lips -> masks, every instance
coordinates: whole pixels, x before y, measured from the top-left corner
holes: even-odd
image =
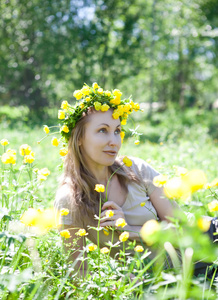
[[[104,151],[104,153],[109,155],[113,156],[117,154],[117,152],[112,150],[108,150],[110,151]]]

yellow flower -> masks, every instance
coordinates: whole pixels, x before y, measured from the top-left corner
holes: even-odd
[[[97,90],[99,94],[103,94],[103,90],[104,89],[100,88]]]
[[[100,192],[104,192],[105,190],[105,186],[101,184],[96,184],[95,187],[94,191],[95,190],[100,193]]]
[[[61,148],[63,149],[60,149],[59,154],[62,156],[66,156],[68,152],[69,151],[65,148]]]
[[[128,167],[132,166],[132,162],[131,159],[129,159],[126,155],[123,159],[123,163]]]
[[[122,140],[123,140],[125,136],[125,132],[123,131],[121,131],[120,134]]]
[[[210,227],[211,221],[210,221],[205,218],[200,218],[199,220],[198,218],[197,225],[200,229],[201,230],[204,232],[208,231]]]
[[[101,103],[97,101],[95,103],[94,101],[94,106],[95,110],[99,111],[101,108]]]
[[[43,168],[39,170],[38,173],[39,174],[44,175],[42,176],[46,176],[50,175],[50,170],[49,172],[48,168]]]
[[[38,210],[33,208],[29,208],[28,210],[24,212],[24,213],[21,217],[20,221],[27,226],[36,226],[37,223],[41,213],[41,210]]]
[[[93,89],[95,89],[99,88],[98,84],[95,82],[92,84]]]
[[[86,102],[88,102],[92,99],[89,97],[87,97],[85,98]]]
[[[69,213],[69,209],[63,208],[60,210],[60,215],[63,216],[64,215],[68,215]]]
[[[122,91],[121,93],[119,89],[114,89],[113,92],[114,95],[118,97],[121,97],[122,95]]]
[[[189,185],[184,181],[183,181],[181,177],[176,177],[167,181],[164,187],[164,192],[167,197],[171,199],[175,198],[184,200],[188,198],[191,194],[191,190]]]
[[[152,220],[147,221],[143,226],[140,232],[141,235],[143,240],[149,245],[152,245],[155,241],[155,233],[159,232],[160,230],[160,225],[156,220],[152,219]]]
[[[35,160],[34,155],[34,154],[32,151],[30,155],[26,155],[24,158],[24,163],[29,163],[30,164]]]
[[[112,210],[107,210],[105,214],[107,218],[109,218],[113,217],[114,213]]]
[[[34,173],[38,173],[39,169],[38,168],[34,168],[33,171]]]
[[[204,189],[209,189],[213,187],[214,186],[210,183],[206,183],[204,186]]]
[[[79,105],[82,110],[85,106],[83,102],[79,104]]]
[[[103,230],[103,232],[107,237],[110,233],[109,232],[109,230],[106,226]]]
[[[37,177],[37,178],[39,181],[43,181],[47,180],[47,176],[46,176],[39,174]]]
[[[46,134],[48,134],[50,131],[48,126],[46,125],[45,124],[43,129]]]
[[[118,227],[122,227],[122,228],[126,226],[127,224],[125,220],[126,219],[120,218],[119,217],[116,221],[115,226]]]
[[[8,140],[6,139],[2,139],[0,142],[2,146],[5,146],[9,144]]]
[[[118,105],[122,102],[121,101],[120,97],[116,97],[110,100],[110,102],[111,104]]]
[[[153,184],[158,187],[162,187],[167,181],[167,179],[168,179],[166,175],[164,175],[160,174],[160,175],[154,177],[153,180]]]
[[[81,92],[82,92],[84,96],[89,95],[90,91],[89,87],[87,86],[83,86],[82,90],[81,88]]]
[[[61,108],[65,110],[67,109],[69,104],[68,103],[67,101],[63,101],[61,105]]]
[[[177,167],[176,170],[176,174],[179,176],[183,176],[187,174],[188,172],[188,170],[186,168],[182,167]]]
[[[119,237],[119,240],[122,242],[124,242],[128,240],[129,236],[129,232],[124,231]]]
[[[69,230],[62,230],[61,232],[60,230],[60,235],[65,238],[67,239],[71,237]]]
[[[54,137],[51,142],[53,146],[57,147],[59,144],[59,142],[57,138],[55,137]]]
[[[126,125],[127,121],[127,119],[123,119],[121,122],[121,125]]]
[[[140,141],[138,140],[137,139],[134,143],[135,145],[139,145]]]
[[[74,233],[77,235],[82,237],[83,236],[89,235],[88,234],[85,229],[79,229],[78,232]]]
[[[81,91],[82,90],[75,90],[73,94],[74,97],[78,100],[80,100],[82,98],[83,94]]]
[[[100,251],[102,254],[106,254],[109,253],[109,249],[106,247],[104,247],[100,249]]]
[[[106,96],[110,97],[111,96],[111,92],[107,90],[106,89],[105,94]]]
[[[97,249],[97,245],[93,244],[89,244],[88,247],[88,249],[90,252],[96,250]]]
[[[100,109],[101,109],[102,112],[104,112],[108,111],[110,107],[106,104],[103,104]]]
[[[145,202],[141,202],[140,206],[142,207],[145,206],[146,203]]]
[[[117,110],[114,110],[112,114],[113,119],[119,119],[120,114],[119,113]]]
[[[212,186],[218,186],[218,178],[215,178],[211,183]]]
[[[61,132],[62,131],[66,133],[70,132],[69,131],[69,128],[65,125],[64,124],[61,128]]]
[[[133,109],[136,111],[138,111],[140,109],[140,105],[138,103],[134,103]]]
[[[65,112],[60,110],[58,112],[58,119],[65,119]]]
[[[211,201],[213,202],[208,203],[208,207],[210,212],[213,212],[218,211],[218,201],[216,200]]]
[[[143,252],[144,250],[144,248],[140,245],[138,245],[133,249],[137,252]]]
[[[12,152],[6,151],[7,152],[3,154],[1,158],[2,162],[5,164],[15,164],[16,162],[16,155],[15,156]],[[14,153],[16,154],[16,152]]]
[[[203,188],[207,181],[207,179],[204,172],[200,170],[192,170],[182,177],[185,182],[190,186],[191,190],[192,193],[198,190]]]
[[[29,155],[31,152],[31,148],[28,144],[25,144],[21,145],[19,149],[20,155],[25,156],[25,155]]]

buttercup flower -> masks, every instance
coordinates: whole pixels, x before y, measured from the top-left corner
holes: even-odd
[[[204,172],[200,170],[192,170],[182,177],[185,182],[190,186],[191,190],[192,193],[198,190],[203,188],[207,181],[207,180],[206,176]]]
[[[107,210],[105,214],[107,218],[109,218],[113,217],[114,213],[112,210]]]
[[[49,172],[48,168],[43,168],[39,170],[38,173],[42,175],[46,176],[50,175],[50,170]]]
[[[139,145],[140,141],[138,140],[137,139],[134,143],[135,145]]]
[[[63,101],[61,105],[61,108],[65,110],[67,109],[69,104],[68,103],[67,101]]]
[[[110,233],[109,232],[109,230],[106,226],[103,230],[103,232],[107,237]]]
[[[126,155],[123,159],[123,163],[128,167],[132,166],[132,162]]]
[[[29,153],[31,154],[25,156],[24,159],[24,163],[29,163],[29,164],[33,163],[34,159],[35,160],[34,156],[34,152]]]
[[[100,109],[101,109],[102,112],[104,112],[108,111],[110,107],[108,106],[110,105],[104,104],[103,104]]]
[[[65,148],[61,148],[63,149],[60,149],[59,154],[62,156],[66,156],[68,152],[69,151]]]
[[[160,231],[160,225],[156,220],[152,219],[152,220],[147,221],[143,226],[140,232],[141,235],[143,240],[149,245],[152,245],[155,241],[155,233],[156,233]]]
[[[96,250],[97,249],[97,245],[93,244],[89,244],[88,247],[88,249],[90,252]]]
[[[113,93],[114,95],[118,97],[121,97],[122,96],[122,92],[119,91],[121,90],[115,89],[114,88]]]
[[[95,110],[99,111],[101,108],[101,103],[97,101],[95,103],[94,101],[94,106]]]
[[[95,89],[99,88],[98,84],[95,82],[92,84],[93,89]]]
[[[106,89],[105,94],[106,96],[110,97],[111,96],[111,92],[107,90]]]
[[[69,230],[62,230],[61,232],[60,230],[60,235],[66,239],[70,238],[71,236]]]
[[[85,98],[86,102],[88,102],[92,99],[89,97],[87,97]]]
[[[22,145],[21,145],[19,149],[20,155],[25,156],[25,155],[29,155],[31,152],[32,151],[30,146],[28,144],[24,144]]]
[[[60,215],[63,216],[64,215],[68,215],[69,213],[69,209],[63,208],[60,210]]]
[[[103,89],[102,88],[98,88],[98,90],[97,90],[99,94],[103,94]]]
[[[189,185],[187,182],[183,181],[181,177],[176,177],[167,181],[164,187],[164,192],[166,196],[170,199],[175,199],[173,198],[185,200],[186,199],[191,195],[191,190]]]
[[[57,138],[55,137],[53,137],[51,142],[53,146],[57,147],[59,144],[59,142]]]
[[[48,134],[50,131],[48,126],[46,125],[45,124],[43,129],[46,134]]]
[[[85,229],[79,229],[78,232],[74,233],[77,235],[82,237],[83,236],[89,235],[88,234]]]
[[[211,201],[213,202],[208,203],[208,208],[210,212],[213,212],[218,211],[218,201],[216,200]]]
[[[16,151],[13,149],[9,149],[2,155],[1,159],[4,164],[15,164],[16,162]]]
[[[104,247],[100,249],[100,251],[102,254],[106,254],[109,253],[109,249],[106,247]]]
[[[66,133],[70,132],[69,131],[69,128],[65,125],[64,124],[61,128],[61,132],[62,131]]]
[[[127,121],[127,119],[123,119],[121,122],[121,125],[126,125]]]
[[[129,237],[129,232],[124,231],[119,237],[119,240],[122,242],[128,241],[127,240]]]
[[[82,94],[81,90],[75,90],[73,94],[74,97],[78,100],[80,100],[83,96],[83,92]]]
[[[197,225],[203,232],[205,232],[209,230],[211,221],[210,221],[205,218],[200,218],[199,220],[198,218]]]
[[[98,193],[102,192],[102,194],[105,190],[105,186],[101,184],[96,184],[95,187],[94,191],[95,189]]]
[[[179,176],[183,176],[187,174],[188,172],[188,170],[186,168],[182,167],[177,167],[176,170],[176,174]]]
[[[60,110],[58,112],[58,119],[65,119],[65,112]]]
[[[115,226],[118,227],[122,227],[122,228],[126,226],[127,224],[125,220],[126,219],[120,218],[119,217],[116,221]]]
[[[8,140],[6,139],[2,139],[0,142],[2,146],[5,146],[9,144]]]
[[[146,203],[145,202],[141,202],[140,206],[142,207],[145,206]]]
[[[141,245],[137,245],[134,249],[134,251],[139,252],[143,252],[144,250],[144,249]]]
[[[167,181],[168,177],[165,175],[161,175],[163,174],[156,176],[153,178],[153,184],[158,187],[162,187]]]
[[[89,95],[90,91],[89,87],[87,86],[83,86],[83,88],[81,90],[82,94],[85,96]]]

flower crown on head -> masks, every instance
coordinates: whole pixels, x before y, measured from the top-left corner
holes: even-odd
[[[62,136],[66,142],[68,142],[72,131],[76,124],[82,117],[84,113],[87,113],[88,109],[93,107],[96,111],[100,111],[105,112],[112,108],[113,109],[112,118],[116,119],[120,118],[121,122],[121,125],[125,125],[129,115],[134,111],[138,111],[140,108],[139,104],[132,101],[131,98],[121,100],[122,92],[117,89],[113,90],[112,92],[108,90],[104,90],[95,82],[91,87],[86,84],[85,83],[81,90],[75,90],[73,95],[79,102],[72,106],[67,101],[63,101],[61,105],[61,110],[58,111],[58,117],[61,121],[60,130]]]

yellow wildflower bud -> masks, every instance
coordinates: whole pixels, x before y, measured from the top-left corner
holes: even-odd
[[[79,104],[79,105],[82,110],[85,106],[83,102]]]
[[[100,109],[101,109],[102,112],[104,112],[108,111],[110,107],[106,104],[103,104]]]
[[[127,113],[128,113],[131,108],[130,104],[125,104],[123,108],[123,111]]]
[[[123,131],[120,132],[121,139],[124,139],[125,135],[125,132]]]
[[[153,179],[153,184],[158,187],[162,187],[167,181],[168,177],[165,175],[160,174],[160,175],[155,176]]]
[[[60,149],[59,154],[62,156],[66,156],[68,152],[69,151],[65,148],[61,148],[63,149]]]
[[[62,131],[66,133],[70,132],[69,131],[69,128],[65,125],[64,124],[61,128],[61,132]]]
[[[126,125],[127,121],[127,119],[123,119],[121,122],[121,125]]]
[[[101,103],[97,101],[95,103],[94,101],[94,106],[95,110],[99,111],[101,108]]]
[[[87,97],[85,98],[86,102],[88,102],[92,99],[89,97]]]
[[[61,232],[60,230],[60,235],[66,239],[70,238],[71,236],[69,230],[62,230]]]
[[[103,233],[107,236],[110,234],[108,228],[105,227],[103,230]]]
[[[208,231],[210,227],[211,221],[207,220],[208,219],[201,217],[203,218],[198,219],[197,224],[197,225],[200,229],[201,230],[204,232]]]
[[[33,151],[30,155],[26,155],[24,158],[24,163],[29,163],[30,164],[35,160]]]
[[[140,109],[140,105],[138,103],[134,103],[134,105],[133,109],[136,111],[138,111]]]
[[[119,237],[119,240],[122,242],[124,242],[128,240],[129,236],[129,232],[124,231]]]
[[[57,147],[59,144],[59,142],[57,138],[55,137],[54,136],[51,142],[53,146]]]
[[[100,88],[97,90],[99,94],[103,94],[103,90],[104,89]]]
[[[69,209],[63,208],[60,210],[60,215],[63,216],[64,215],[68,215],[69,213]]]
[[[50,170],[49,172],[48,168],[43,168],[39,170],[38,173],[39,174],[44,175],[42,176],[46,176],[50,175]]]
[[[48,134],[50,131],[48,126],[46,125],[45,124],[43,129],[46,134]]]
[[[61,108],[65,110],[67,109],[69,104],[68,103],[67,101],[63,101],[61,105]]]
[[[5,146],[9,144],[8,140],[6,139],[2,139],[0,142],[2,146]]]
[[[99,88],[98,84],[95,82],[92,84],[93,89],[95,89]]]
[[[116,221],[115,226],[118,227],[122,227],[122,228],[126,226],[127,224],[125,220],[126,219],[120,218],[119,217]]]
[[[31,152],[31,148],[28,144],[25,144],[21,145],[19,149],[20,155],[25,156],[25,155],[29,155]]]
[[[132,162],[126,155],[123,159],[123,163],[128,167],[132,166]]]
[[[120,113],[119,114],[118,110],[114,110],[113,114],[112,115],[113,119],[119,119]]]
[[[82,90],[75,90],[73,94],[74,97],[78,100],[80,100],[81,99],[83,95],[81,91]]]
[[[96,250],[97,249],[97,245],[93,244],[89,244],[88,247],[88,249],[90,252]]]
[[[95,188],[94,190],[98,192],[98,193],[106,191],[105,190],[105,186],[102,184],[97,184],[96,183]]]
[[[121,101],[120,97],[116,97],[118,96],[115,97],[112,99],[110,101],[111,104],[118,105],[122,102]]]
[[[65,119],[65,112],[60,110],[58,112],[58,119]]]
[[[213,212],[218,211],[218,201],[216,200],[211,201],[213,202],[208,203],[208,208],[210,212]]]
[[[41,174],[40,173],[37,177],[37,178],[39,181],[43,181],[47,180],[47,176],[45,176]]]
[[[170,199],[171,199],[175,198],[184,200],[188,198],[191,194],[191,190],[189,185],[184,181],[183,181],[181,177],[176,177],[169,180],[165,183],[164,190],[165,195]]]
[[[121,97],[122,95],[122,91],[121,93],[119,89],[115,89],[114,91],[113,89],[113,94],[118,97]]]
[[[141,140],[137,140],[133,143],[136,145],[139,145],[140,141]]]
[[[114,213],[115,212],[111,210],[107,210],[105,214],[107,218],[109,218],[113,217]]]
[[[143,240],[149,245],[152,245],[155,241],[155,233],[156,233],[160,231],[160,225],[156,220],[152,219],[152,220],[147,221],[143,226],[140,232],[141,235]]]
[[[106,89],[105,94],[106,96],[110,97],[111,96],[111,92],[107,90]]]
[[[144,207],[146,203],[145,202],[141,202],[140,205],[142,207]]]
[[[191,190],[192,193],[198,190],[203,188],[207,181],[206,177],[203,171],[199,170],[193,170],[187,173],[187,174],[183,176],[183,180],[190,186]]]
[[[85,95],[89,95],[90,91],[89,87],[88,86],[84,86],[81,90],[82,94],[83,92],[83,95],[87,96]]]
[[[83,236],[89,235],[88,234],[85,229],[79,229],[78,232],[74,233],[77,235],[82,237]]]
[[[144,250],[144,249],[141,245],[137,245],[134,249],[134,251],[139,252],[143,252]]]
[[[21,217],[20,221],[27,226],[36,226],[37,223],[40,217],[41,213],[41,211],[33,208],[30,208],[26,211],[25,211]]]
[[[102,254],[106,254],[109,253],[109,249],[106,247],[104,247],[100,249],[100,251]]]

